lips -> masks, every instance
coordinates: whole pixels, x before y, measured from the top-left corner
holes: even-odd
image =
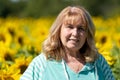
[[[69,39],[70,41],[79,42],[79,40],[77,39]]]

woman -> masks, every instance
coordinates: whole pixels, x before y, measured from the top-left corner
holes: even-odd
[[[48,38],[44,41],[42,51],[42,52],[44,52],[39,55],[32,61],[27,69],[21,77],[21,80],[114,80],[111,69],[110,68],[103,56],[98,53],[96,48],[95,45],[94,39],[95,31],[94,25],[89,14],[83,7],[73,6],[74,7],[69,6],[64,9],[60,13],[51,27],[50,32]]]

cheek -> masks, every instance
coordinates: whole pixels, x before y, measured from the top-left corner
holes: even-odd
[[[86,38],[87,38],[87,34],[85,33],[80,33],[80,36]]]
[[[62,31],[61,29],[60,38],[62,43],[65,44],[68,40],[70,35],[68,30],[67,32],[66,28],[65,30],[64,28]]]
[[[66,31],[62,31],[60,35],[62,41],[64,38],[64,40],[68,38],[68,33]]]
[[[66,30],[68,29],[62,28],[61,31],[60,35],[62,38],[66,38],[71,34],[69,32],[71,31]]]
[[[87,38],[87,35],[84,34],[80,35],[80,37],[81,41],[85,42]]]

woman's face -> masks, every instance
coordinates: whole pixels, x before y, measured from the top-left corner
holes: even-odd
[[[80,19],[76,20],[70,21],[72,20],[68,21],[70,20],[66,21],[65,20],[61,27],[60,38],[62,43],[65,48],[76,51],[80,51],[79,50],[84,44],[86,40],[87,34],[86,33],[86,29],[85,25],[84,25],[82,20]]]

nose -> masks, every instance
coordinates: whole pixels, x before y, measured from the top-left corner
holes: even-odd
[[[72,34],[74,36],[78,36],[79,32],[77,28],[74,28]]]

